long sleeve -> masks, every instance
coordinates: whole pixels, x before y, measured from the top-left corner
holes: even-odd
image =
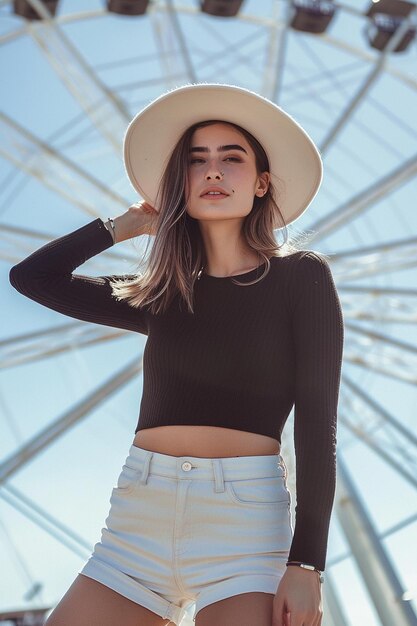
[[[97,218],[78,229],[46,244],[12,267],[9,274],[9,282],[19,292],[42,305],[65,315],[81,320],[128,330],[148,335],[148,327],[146,310],[132,307],[124,300],[117,300],[112,294],[109,280],[117,275],[93,277],[72,273],[76,268],[94,256],[114,245],[111,233],[106,228],[101,218]],[[129,278],[128,274],[117,278]]]
[[[325,567],[330,519],[335,495],[336,475],[337,411],[344,339],[344,324],[341,306],[328,262],[313,251],[307,251],[299,257],[292,280],[292,322],[296,364],[294,428],[294,441],[296,461],[296,510],[294,534],[288,560],[300,561],[311,564],[323,571]]]

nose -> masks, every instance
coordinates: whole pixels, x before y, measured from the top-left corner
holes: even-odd
[[[224,173],[220,170],[220,165],[219,165],[215,162],[210,162],[205,175],[205,179],[208,180],[215,179],[219,180],[223,177]]]

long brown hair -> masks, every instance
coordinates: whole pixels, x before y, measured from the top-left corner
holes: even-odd
[[[130,305],[138,308],[146,305],[153,314],[164,312],[176,294],[180,293],[189,310],[193,314],[193,288],[200,268],[207,262],[204,244],[197,219],[191,217],[186,211],[187,201],[185,193],[192,136],[196,129],[218,123],[225,123],[234,127],[245,137],[255,154],[257,174],[270,170],[268,158],[263,148],[254,136],[245,129],[233,123],[220,120],[208,120],[191,125],[183,134],[172,151],[160,182],[155,203],[159,208],[155,238],[144,272],[140,273],[142,261],[137,264],[137,270],[133,278],[113,278],[111,282],[113,296],[120,300],[126,299]],[[251,282],[241,283],[233,279],[234,284],[245,286],[251,285],[261,280],[270,270],[270,256],[285,256],[296,251],[297,247],[288,241],[288,231],[278,203],[276,186],[271,179],[267,193],[261,197],[255,196],[251,212],[243,219],[242,232],[249,247],[256,251],[266,265],[265,270],[259,278]],[[274,228],[280,228],[283,233],[283,244],[278,244],[274,234]]]

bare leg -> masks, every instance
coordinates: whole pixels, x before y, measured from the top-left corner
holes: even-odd
[[[165,626],[171,623],[169,619],[162,618],[148,609],[128,599],[102,584],[86,576],[79,574],[71,586],[55,608],[46,622],[44,626],[120,626],[121,623],[125,626]]]
[[[195,621],[195,626],[252,626],[255,624],[258,626],[271,626],[272,618],[273,594],[258,592],[248,592],[250,593],[239,594],[214,603],[200,610],[196,616]]]

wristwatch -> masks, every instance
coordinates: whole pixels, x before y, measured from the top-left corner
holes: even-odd
[[[115,230],[114,225],[113,218],[107,218],[107,221],[105,222],[102,220],[106,228],[110,233],[112,237],[114,244],[116,241]]]
[[[324,579],[323,572],[316,568],[312,565],[304,563],[298,562],[293,562],[289,561],[285,564],[287,565],[298,566],[312,571],[316,571],[319,575],[320,583],[324,583]]]

